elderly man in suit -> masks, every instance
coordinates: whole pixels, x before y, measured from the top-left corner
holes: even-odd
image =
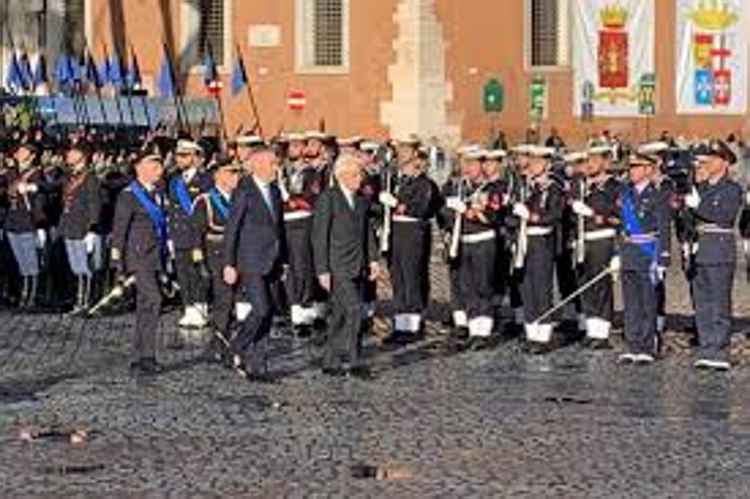
[[[262,342],[271,330],[274,309],[271,290],[281,278],[287,260],[284,234],[282,198],[276,180],[279,161],[275,153],[269,148],[257,148],[249,158],[252,173],[242,181],[237,190],[226,226],[224,240],[225,264],[222,277],[229,286],[238,286],[238,319],[243,323],[231,343],[233,368],[251,381],[268,382],[273,380],[267,372],[265,355]],[[248,370],[245,363],[245,353],[249,353],[250,362]],[[249,303],[249,307],[241,306]]]
[[[319,283],[330,294],[331,310],[326,349],[323,364],[323,373],[333,376],[348,375],[364,378],[370,377],[370,373],[361,363],[364,310],[363,304],[364,288],[367,279],[374,281],[380,272],[378,261],[378,249],[370,221],[367,215],[367,204],[359,192],[364,173],[362,160],[357,156],[345,154],[338,158],[334,166],[335,182],[324,192],[316,205],[313,223],[313,242],[314,264]],[[343,368],[343,359],[348,360],[348,369]]]

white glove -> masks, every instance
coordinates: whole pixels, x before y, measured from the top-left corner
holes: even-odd
[[[615,273],[620,271],[622,266],[621,257],[618,255],[614,255],[610,261],[610,263],[609,268],[611,272]]]
[[[17,189],[20,194],[25,194],[34,193],[38,191],[38,187],[36,184],[32,183],[21,182],[20,184],[19,182]]]
[[[513,207],[513,215],[517,216],[523,220],[528,220],[530,217],[530,213],[527,207],[522,203],[516,203]]]
[[[650,269],[651,280],[653,284],[657,284],[662,282],[665,280],[667,271],[666,267],[656,264],[658,263],[653,263]]]
[[[381,204],[387,207],[396,208],[398,204],[398,200],[392,193],[388,192],[381,192],[378,199]]]
[[[462,214],[466,212],[467,208],[466,203],[456,196],[446,198],[446,207],[458,213],[458,214]]]
[[[86,249],[87,254],[93,254],[96,248],[96,244],[98,237],[98,235],[92,232],[90,232],[85,235],[84,241]]]
[[[45,247],[47,239],[47,234],[45,230],[43,229],[38,229],[36,233],[36,241],[37,247],[38,249],[42,249]]]
[[[692,209],[696,209],[700,205],[701,199],[700,195],[694,187],[690,193],[686,195],[684,200],[687,207]]]
[[[170,240],[167,241],[167,246],[168,252],[172,259],[173,258],[174,258],[176,253],[175,250],[174,241],[170,239]]]
[[[575,200],[572,204],[573,212],[582,217],[589,218],[594,215],[594,210],[589,206],[583,202],[579,200]]]

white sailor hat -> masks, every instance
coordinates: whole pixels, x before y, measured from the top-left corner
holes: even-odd
[[[235,142],[238,147],[253,147],[265,144],[263,138],[257,135],[241,135],[236,138]]]
[[[330,136],[324,132],[317,130],[311,130],[306,132],[305,131],[304,137],[308,140],[326,140]]]
[[[637,149],[637,153],[644,155],[658,155],[665,152],[669,150],[670,147],[668,143],[661,141],[652,142],[640,145]]]
[[[542,158],[549,158],[553,156],[556,152],[555,148],[537,145],[530,145],[526,150],[525,154],[531,157]]]
[[[503,159],[503,158],[507,157],[507,152],[505,150],[499,149],[495,149],[491,150],[486,150],[485,153],[485,157],[486,159],[497,160]]]
[[[416,134],[412,133],[411,134],[401,135],[397,136],[392,139],[392,142],[398,145],[403,145],[418,146],[421,142],[419,138]]]
[[[588,158],[591,153],[588,151],[574,151],[576,152],[571,152],[563,156],[562,158],[565,163],[579,163],[584,161],[588,159]],[[598,153],[593,153],[596,154]]]
[[[374,141],[370,140],[365,140],[360,143],[360,148],[362,151],[369,152],[375,152],[379,150],[381,146],[380,144]]]
[[[346,146],[355,147],[361,145],[363,138],[358,135],[354,135],[356,136],[341,137],[337,139],[337,144],[342,147],[348,147]]]
[[[175,152],[176,154],[187,153],[193,153],[202,154],[203,149],[198,143],[188,139],[181,139],[177,141]]]

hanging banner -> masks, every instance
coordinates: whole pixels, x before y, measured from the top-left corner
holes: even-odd
[[[750,3],[745,0],[677,0],[677,22],[676,26],[677,42],[677,113],[682,114],[744,114],[747,107],[747,75],[749,27]]]
[[[574,20],[573,27],[574,110],[575,116],[593,115],[605,117],[638,117],[640,108],[641,81],[655,79],[654,58],[654,0],[578,0],[572,3]]]
[[[542,76],[537,75],[532,78],[529,89],[529,101],[530,105],[529,110],[530,119],[534,122],[540,122],[547,118],[547,80]]]

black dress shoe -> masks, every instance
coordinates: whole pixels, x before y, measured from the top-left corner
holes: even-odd
[[[397,347],[403,345],[405,342],[405,333],[398,330],[394,330],[389,336],[382,340],[382,345],[388,347]]]
[[[135,361],[130,363],[129,370],[131,378],[132,377],[136,377],[141,375],[141,364],[139,361]]]
[[[472,337],[469,341],[470,348],[475,351],[479,351],[484,350],[490,348],[492,339],[489,337]]]
[[[607,350],[611,349],[611,345],[608,339],[597,339],[587,338],[585,341],[585,346],[590,349],[595,350]]]
[[[550,343],[528,342],[524,346],[524,350],[528,353],[535,355],[543,355],[549,353],[552,349]]]
[[[347,371],[340,367],[322,367],[322,373],[327,376],[332,377],[344,377],[347,375]]]
[[[155,360],[157,359],[145,359],[140,362],[141,370],[141,374],[145,376],[155,376],[164,373],[164,367]]]
[[[365,381],[370,381],[375,379],[376,377],[372,371],[368,368],[364,366],[356,366],[349,369],[348,374],[349,376]]]
[[[247,380],[252,383],[267,384],[277,384],[280,379],[267,372],[255,373],[257,372],[252,372],[247,375]]]

